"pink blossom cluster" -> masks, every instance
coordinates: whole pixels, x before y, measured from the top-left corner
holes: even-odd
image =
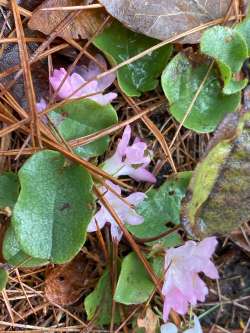
[[[67,71],[63,68],[55,69],[52,74],[49,78],[50,83],[54,90],[54,92],[58,90],[57,97],[59,100],[79,98],[84,97],[90,95],[90,96],[85,98],[91,99],[102,105],[105,105],[109,103],[117,97],[117,94],[112,92],[111,93],[103,94],[103,91],[112,85],[116,77],[115,73],[111,73],[97,80],[94,78],[100,74],[101,74],[101,70],[99,66],[94,61],[90,61],[89,66],[79,66],[78,68],[80,73],[74,72],[66,77]],[[107,64],[105,60],[99,53],[96,57],[97,62],[102,66],[103,71],[107,69]],[[38,112],[43,111],[47,106],[47,104],[43,98],[37,104],[37,108]],[[66,80],[63,82],[64,78]]]
[[[118,96],[117,94],[112,92],[105,95],[101,93],[110,86],[114,81],[117,76],[113,73],[109,74],[97,80],[94,78],[100,74],[101,74],[101,69],[94,61],[90,61],[89,66],[85,67],[81,66],[80,69],[81,75],[75,72],[68,76],[64,82],[61,87],[60,86],[67,74],[67,71],[63,68],[55,69],[49,79],[50,83],[56,92],[58,89],[57,96],[60,99],[65,99],[69,98],[71,99],[83,97],[90,95],[88,98],[93,100],[102,105],[105,105],[109,103]],[[101,55],[97,55],[96,58],[97,62],[102,66],[103,70],[107,70],[107,65],[105,59]]]
[[[129,176],[137,181],[145,181],[153,183],[157,180],[154,175],[146,169],[151,160],[151,154],[147,149],[147,145],[137,137],[131,145],[129,145],[131,137],[131,127],[127,126],[124,131],[121,139],[113,156],[105,161],[102,166],[103,170],[115,177],[124,176]],[[144,218],[136,213],[135,208],[144,200],[146,196],[144,193],[138,192],[131,194],[125,199],[128,203],[127,204],[113,193],[102,186],[100,189],[104,196],[115,211],[123,224],[137,225],[144,222]],[[100,201],[98,201],[101,207],[92,220],[88,227],[88,231],[92,232],[97,230],[97,224],[99,229],[103,228],[106,223],[111,224],[111,233],[113,240],[119,242],[122,236],[122,231],[110,214]],[[121,195],[122,190],[121,190],[120,186],[116,185],[109,181],[106,183],[115,190],[117,194]],[[128,206],[129,202],[134,207]]]
[[[151,183],[155,183],[156,179],[154,175],[146,169],[151,161],[152,154],[147,148],[147,144],[136,137],[133,143],[129,145],[131,138],[131,128],[128,124],[125,129],[123,133],[122,137],[118,144],[116,151],[113,156],[105,161],[102,166],[103,170],[112,175],[116,177],[123,176],[128,176],[138,181],[142,181]]]
[[[165,277],[162,292],[164,299],[163,318],[165,322],[167,320],[171,309],[182,315],[187,313],[189,304],[196,305],[198,301],[204,302],[205,297],[208,293],[208,289],[204,281],[200,278],[199,273],[203,273],[211,279],[218,279],[219,277],[217,269],[210,259],[214,252],[217,244],[217,241],[215,237],[208,237],[198,243],[191,241],[187,241],[184,245],[177,248],[167,249],[165,257]]]
[[[143,223],[143,218],[133,209],[136,207],[144,200],[146,194],[139,192],[133,193],[128,196],[123,200],[118,197],[121,195],[121,190],[120,186],[116,185],[109,181],[106,183],[115,191],[118,196],[108,190],[103,186],[99,188],[99,190],[115,211],[120,219],[124,224],[137,225]],[[107,209],[104,206],[100,201],[99,203],[101,207],[92,219],[88,227],[87,231],[90,232],[97,231],[97,224],[99,229],[103,228],[106,223],[109,223],[111,226],[111,236],[114,241],[119,242],[122,236],[122,231]]]

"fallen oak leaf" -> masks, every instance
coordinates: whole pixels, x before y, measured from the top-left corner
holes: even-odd
[[[184,0],[152,0],[148,1],[140,0],[100,0],[99,2],[103,4],[108,12],[113,16],[132,30],[160,40],[165,40],[179,34],[205,23],[218,18],[224,17],[227,13],[231,3],[231,0],[209,0],[211,1],[203,0],[196,1]],[[197,43],[201,34],[197,33],[188,36],[181,40],[181,43]]]
[[[34,12],[28,23],[28,27],[33,30],[39,30],[48,36],[72,11],[52,11],[40,10],[44,8],[72,6],[87,4],[88,1],[76,0],[45,0]],[[70,38],[77,39],[79,38],[86,39],[92,36],[96,32],[103,22],[106,16],[106,11],[102,8],[98,8],[96,9],[82,10],[59,35],[60,37],[65,38]]]
[[[87,267],[86,262],[86,257],[83,253],[79,253],[72,261],[64,265],[58,266],[51,271],[46,279],[45,284],[45,294],[48,300],[54,303],[61,305],[69,305],[75,303],[81,296],[83,290],[86,283],[86,275]]]

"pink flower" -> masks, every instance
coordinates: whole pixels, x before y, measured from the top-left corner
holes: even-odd
[[[46,101],[42,98],[39,100],[41,101],[36,103],[37,111],[40,113],[46,109],[47,105]]]
[[[122,137],[117,147],[115,154],[104,162],[102,167],[104,171],[116,177],[125,175],[129,176],[137,181],[144,181],[152,183],[156,183],[156,179],[154,175],[145,168],[150,164],[151,158],[150,153],[147,149],[147,144],[143,142],[138,138],[135,138],[134,142],[129,147],[129,142],[131,138],[131,128],[128,124],[125,129],[123,133]]]
[[[47,108],[47,104],[45,100],[42,98],[39,100],[41,101],[36,103],[37,112],[40,113],[46,109]],[[46,116],[42,116],[42,120],[44,124],[47,124],[48,123],[47,118]]]
[[[196,305],[198,300],[199,301],[203,302],[209,290],[203,280],[199,277],[198,273],[202,272],[211,279],[216,279],[219,277],[217,269],[210,259],[216,247],[217,241],[215,237],[209,237],[198,243],[191,241],[187,241],[184,245],[177,248],[172,248],[166,251],[165,262],[165,281],[162,289],[162,293],[165,297],[164,301],[163,316],[164,321],[168,320],[168,316],[171,309],[182,315],[188,312],[188,304]]]
[[[83,97],[90,94],[97,92],[103,91],[107,88],[112,84],[116,77],[114,73],[109,74],[99,80],[91,80],[102,72],[101,71],[97,64],[91,61],[88,67],[80,67],[79,70],[81,73],[81,75],[75,72],[69,75],[58,92],[58,97],[61,99],[65,99],[69,98],[71,99]],[[59,88],[60,85],[67,73],[63,67],[59,69],[55,69],[49,79],[52,86],[55,91]],[[109,103],[115,98],[117,97],[117,93],[109,93],[104,95],[101,93],[97,94],[89,97],[88,98],[93,100],[102,105],[105,105]],[[105,69],[107,69],[107,65],[104,59],[101,55],[97,55],[96,58],[100,64],[102,64]],[[91,81],[72,95],[72,93],[89,80],[93,81]]]
[[[175,324],[171,323],[166,323],[161,326],[161,333],[178,333],[178,329]],[[202,329],[198,318],[195,315],[194,317],[194,327],[192,328],[190,328],[184,331],[183,333],[202,333]]]
[[[144,222],[144,218],[139,215],[133,208],[128,205],[113,193],[109,191],[104,187],[100,187],[99,190],[115,211],[119,217],[121,221],[125,224],[136,225],[140,224]],[[92,219],[88,227],[87,232],[93,232],[97,230],[97,223],[100,230],[102,229],[106,223],[110,223],[111,227],[111,233],[113,240],[119,242],[122,236],[122,231],[108,211],[100,201],[98,201],[101,207]],[[139,205],[143,201],[146,196],[144,193],[136,192],[125,198],[127,202],[135,207]],[[121,188],[108,180],[107,183],[117,194],[121,195]]]

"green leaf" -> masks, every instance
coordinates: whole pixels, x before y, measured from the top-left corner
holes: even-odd
[[[19,172],[19,176],[21,187],[21,191],[17,202],[14,209],[12,221],[17,239],[22,250],[30,256],[36,258],[47,259],[54,263],[63,263],[69,261],[78,253],[85,241],[86,235],[86,229],[91,219],[94,209],[94,201],[92,191],[92,187],[93,183],[91,177],[83,167],[72,163],[65,159],[60,153],[53,151],[46,150],[35,154],[22,166]]]
[[[48,263],[50,261],[37,258],[33,258],[25,253],[21,250],[15,235],[14,229],[11,225],[6,231],[4,237],[3,246],[2,250],[4,259],[10,264],[14,266],[23,267],[34,267],[43,265]]]
[[[164,92],[170,103],[170,112],[177,121],[182,122],[193,101],[194,97],[202,82],[207,74],[209,66],[206,64],[199,65],[194,63],[183,53],[178,53],[167,66],[162,75],[162,85]],[[232,112],[237,108],[240,102],[241,95],[238,93],[231,95],[224,95],[222,92],[220,82],[216,75],[216,71],[212,69],[192,108],[192,109],[184,123],[184,126],[197,132],[204,133],[212,132],[227,113]]]
[[[239,33],[240,33],[245,40],[247,44],[248,48],[248,57],[250,57],[250,17],[247,17],[240,23],[236,25],[234,29]]]
[[[233,74],[239,72],[244,62],[248,56],[248,51],[246,42],[242,35],[235,30],[227,27],[215,26],[205,31],[202,36],[200,43],[201,52],[208,55],[216,60],[222,76],[225,85],[223,91],[226,94],[231,94],[241,90],[246,86],[248,80],[244,80],[241,82],[237,82],[231,83]]]
[[[144,92],[153,90],[157,87],[158,83],[157,79],[166,65],[172,52],[172,45],[167,45],[153,52],[134,62],[119,69],[117,74],[119,86],[126,95],[131,96],[139,96]],[[140,53],[156,44],[158,41],[149,37],[130,31],[121,24],[115,21],[111,26],[98,36],[95,39],[93,43],[98,48],[105,54],[112,64],[114,66]]]
[[[2,209],[8,207],[12,209],[16,202],[18,197],[19,189],[19,184],[17,175],[11,172],[5,172],[1,174],[0,175],[0,209]]]
[[[87,315],[88,320],[91,320],[95,318],[95,322],[100,325],[106,325],[110,324],[112,315],[112,293],[111,284],[110,273],[108,269],[106,269],[103,274],[99,280],[97,285],[93,292],[86,297],[84,301],[84,305]],[[116,310],[114,323],[118,324],[120,321],[120,316],[117,308]]]
[[[181,201],[184,196],[191,177],[192,172],[181,172],[171,177],[158,189],[152,189],[147,192],[147,198],[137,207],[137,213],[144,217],[144,223],[136,226],[127,226],[130,232],[139,238],[148,238],[155,237],[168,230],[165,223],[171,222],[177,225],[180,223],[180,211]],[[175,240],[179,239],[176,235]],[[167,237],[170,241],[171,237]],[[174,245],[170,242],[170,246]]]
[[[55,125],[60,133],[67,141],[88,135],[111,126],[119,121],[115,110],[110,104],[104,106],[99,104],[94,101],[87,99],[83,99],[85,100],[73,101],[62,106],[50,112],[49,117]],[[83,157],[94,157],[103,154],[108,147],[109,141],[109,136],[104,137],[85,145],[75,148],[76,153]]]
[[[1,268],[0,269],[0,292],[4,290],[8,281],[8,273],[5,269]]]
[[[120,274],[115,292],[114,298],[117,302],[128,305],[133,304],[140,304],[145,302],[153,291],[154,289],[154,285],[149,276],[143,265],[135,253],[132,252],[123,259],[122,265]]]

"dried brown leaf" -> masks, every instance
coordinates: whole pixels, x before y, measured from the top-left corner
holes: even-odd
[[[148,36],[156,38],[161,40],[165,40],[176,35],[189,30],[212,20],[219,18],[224,17],[230,7],[231,0],[162,0],[151,0],[147,1],[141,0],[100,0],[99,2],[103,4],[109,13],[134,31],[142,33]],[[198,41],[200,35],[197,33],[186,37],[182,42],[195,43]]]
[[[42,32],[47,35],[51,34],[52,32],[71,12],[63,10],[61,11],[43,11],[40,9],[44,8],[72,6],[82,5],[86,4],[86,1],[78,0],[46,0],[33,13],[31,18],[28,23],[29,28],[33,30],[38,30]],[[64,38],[71,38],[76,39],[80,38],[85,39],[91,37],[98,29],[104,20],[106,16],[105,10],[101,8],[94,9],[82,10],[71,22],[59,35]]]
[[[80,297],[86,283],[86,277],[85,273],[87,267],[85,262],[86,258],[84,254],[80,253],[74,258],[71,262],[61,266],[58,266],[51,271],[46,279],[45,284],[45,294],[48,300],[54,303],[61,305],[67,305],[75,303]]]
[[[137,321],[137,324],[139,328],[145,328],[145,333],[154,333],[157,331],[158,321],[158,316],[150,309],[152,308],[147,308],[146,314],[144,318],[142,319],[139,318]]]

